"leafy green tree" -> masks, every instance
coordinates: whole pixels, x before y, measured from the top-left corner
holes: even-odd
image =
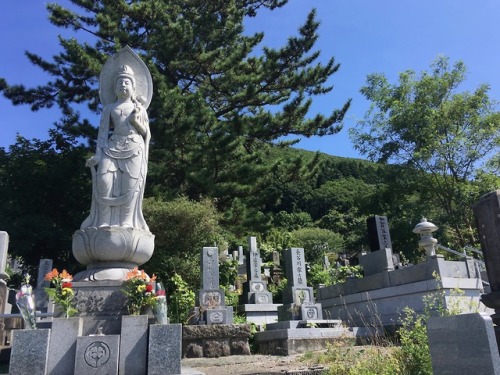
[[[48,4],[50,20],[55,26],[83,32],[86,42],[60,37],[62,52],[49,61],[28,52],[29,60],[55,78],[49,82],[33,89],[0,81],[0,91],[15,104],[28,104],[35,110],[57,106],[63,111],[58,127],[69,134],[89,137],[90,142],[95,139],[95,130],[88,120],[82,119],[75,106],[86,103],[91,111],[98,112],[100,108],[98,97],[97,78],[104,62],[121,47],[128,45],[140,54],[152,73],[155,89],[149,112],[152,135],[148,184],[149,193],[172,196],[183,195],[195,199],[204,196],[216,197],[218,209],[224,210],[232,207],[234,198],[249,199],[245,206],[257,207],[268,198],[268,189],[278,169],[292,175],[298,165],[291,159],[273,160],[272,149],[278,146],[284,147],[298,141],[298,137],[323,136],[337,133],[351,101],[325,115],[319,114],[309,119],[308,113],[313,97],[332,91],[329,80],[340,67],[332,57],[324,63],[319,61],[320,51],[314,49],[319,24],[314,9],[306,18],[304,25],[280,49],[262,46],[264,34],[244,35],[244,21],[246,17],[256,17],[262,9],[273,9],[286,5],[286,0],[200,0],[94,1],[72,0],[74,11],[54,3]]]
[[[498,161],[500,157],[500,115],[495,104],[488,96],[489,85],[482,85],[472,92],[458,92],[458,88],[466,80],[466,66],[460,61],[451,66],[447,57],[440,57],[433,63],[429,72],[422,72],[419,77],[411,70],[401,73],[397,84],[391,84],[383,74],[371,74],[361,91],[366,98],[372,101],[372,105],[365,118],[350,132],[357,148],[372,160],[403,164],[414,171],[412,180],[414,191],[419,191],[423,202],[431,211],[433,205],[440,208],[440,216],[432,219],[453,233],[449,243],[458,246],[476,243],[471,206],[480,196],[469,189],[473,181],[482,176],[477,172],[492,173],[498,170]]]

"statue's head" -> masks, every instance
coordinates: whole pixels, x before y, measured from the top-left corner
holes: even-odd
[[[136,84],[135,80],[135,76],[133,71],[131,67],[127,65],[121,65],[116,75],[115,80],[115,85],[116,87],[116,82],[121,78],[126,78],[130,79],[131,82],[134,89]]]

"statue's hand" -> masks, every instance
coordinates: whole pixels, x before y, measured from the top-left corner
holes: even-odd
[[[98,155],[94,155],[86,161],[86,166],[88,167],[92,167],[96,166],[99,162],[100,161],[100,157]]]

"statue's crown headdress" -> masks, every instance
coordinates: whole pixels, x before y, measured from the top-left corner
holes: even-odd
[[[134,86],[135,88],[135,76],[133,71],[131,67],[127,65],[121,65],[118,70],[115,80],[115,83],[118,78],[129,78]]]

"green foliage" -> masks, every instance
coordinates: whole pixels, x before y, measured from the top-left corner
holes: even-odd
[[[312,285],[323,284],[327,286],[346,282],[347,278],[363,278],[363,271],[360,265],[352,266],[348,265],[344,266],[332,267],[324,270],[324,266],[320,264],[312,264],[308,276],[308,282]]]
[[[238,260],[231,260],[227,259],[219,263],[219,279],[220,287],[224,290],[225,296],[225,301],[226,305],[236,307],[238,304],[239,298],[240,296],[238,292],[231,289],[236,283],[238,276]]]
[[[353,266],[349,265],[335,267],[330,269],[331,279],[331,284],[343,283],[349,278],[363,278],[363,270],[361,266],[357,265]]]
[[[282,303],[283,301],[283,291],[287,286],[287,279],[283,277],[277,283],[273,282],[268,284],[268,291],[272,293],[273,301],[275,303]]]
[[[321,263],[325,254],[339,252],[343,249],[343,240],[340,235],[327,229],[315,228],[304,228],[293,231],[292,235],[294,247],[303,247],[305,258],[309,263]]]
[[[219,215],[212,202],[207,199],[197,202],[181,197],[168,202],[155,198],[148,198],[144,200],[143,211],[150,228],[151,232],[155,234],[155,250],[151,260],[143,266],[151,274],[155,274],[162,280],[170,280],[175,273],[183,276],[188,285],[193,289],[199,286],[200,274],[199,260],[201,248],[205,246],[212,246],[216,243],[221,244],[221,251],[224,245],[223,232],[218,223]]]
[[[0,228],[8,232],[10,237],[9,252],[10,256],[22,259],[24,267],[31,273],[37,268],[41,257],[53,259],[56,267],[66,268],[71,272],[75,271],[76,261],[70,255],[72,233],[78,228],[90,209],[90,196],[91,192],[90,177],[84,165],[87,149],[76,145],[75,139],[52,130],[47,141],[29,140],[19,136],[15,144],[9,147],[9,153],[0,152]]]
[[[471,205],[481,196],[468,189],[479,172],[494,174],[498,171],[500,132],[500,114],[496,103],[488,97],[489,86],[482,85],[472,92],[457,92],[458,87],[466,80],[466,66],[462,61],[450,66],[447,57],[440,57],[433,63],[429,72],[423,72],[418,78],[412,70],[401,73],[397,84],[391,84],[383,74],[372,74],[368,76],[366,86],[360,90],[373,105],[351,134],[357,148],[371,159],[381,162],[394,162],[412,169],[413,173],[409,174],[412,191],[418,192],[422,203],[430,210],[432,206],[439,208],[440,227],[448,229],[454,235],[447,238],[450,245],[459,247],[476,242]]]
[[[433,375],[426,325],[427,317],[424,315],[417,315],[411,308],[404,308],[404,314],[402,320],[402,326],[398,331],[401,345],[398,354],[398,358],[402,368],[402,374],[407,375]]]
[[[291,247],[293,242],[293,238],[290,232],[282,229],[272,228],[265,237],[264,241],[261,242],[259,249],[264,259],[267,259],[271,257],[273,252],[276,251],[280,253],[287,248]]]
[[[227,259],[219,263],[219,282],[221,286],[231,286],[235,284],[238,277],[238,260],[231,259]]]
[[[394,347],[366,346],[355,346],[347,345],[342,339],[337,345],[329,345],[325,352],[308,352],[301,357],[301,361],[307,363],[311,368],[315,365],[322,365],[328,368],[326,374],[331,375],[401,375],[400,366],[397,356],[398,348]]]
[[[298,229],[313,226],[313,221],[310,214],[306,212],[289,213],[285,211],[281,211],[273,216],[273,226],[289,231],[297,230]]]
[[[174,273],[170,280],[173,290],[169,294],[170,298],[168,312],[172,323],[187,323],[190,317],[190,314],[195,305],[195,293],[178,273]]]
[[[308,284],[314,286],[321,284],[327,286],[332,284],[331,278],[331,274],[329,269],[324,269],[324,266],[320,264],[312,264],[308,273],[307,278]]]

